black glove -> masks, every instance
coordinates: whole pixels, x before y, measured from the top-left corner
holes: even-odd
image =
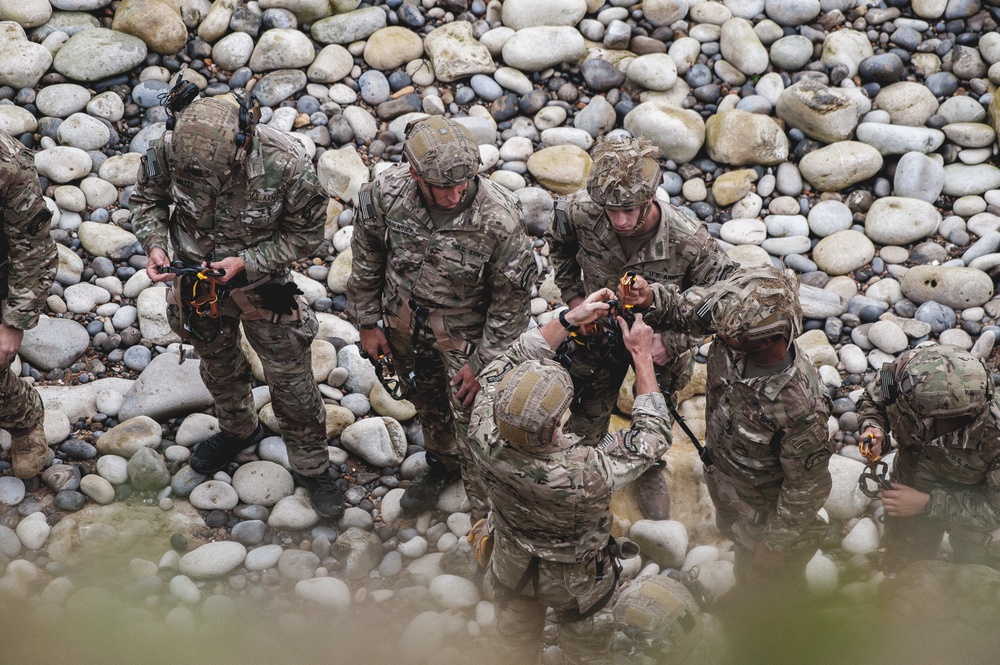
[[[282,284],[272,282],[262,285],[254,290],[261,299],[263,307],[281,316],[289,316],[298,309],[297,295],[304,294],[293,281]]]

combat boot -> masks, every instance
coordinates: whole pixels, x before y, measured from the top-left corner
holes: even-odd
[[[190,464],[191,468],[198,473],[205,475],[213,474],[226,466],[244,449],[257,445],[266,436],[263,427],[258,423],[257,428],[248,438],[237,437],[221,432],[213,435],[196,445]]]
[[[661,461],[656,464],[643,473],[637,480],[638,501],[641,513],[648,519],[657,520],[668,520],[670,515],[670,500],[669,489],[662,473],[665,464]]]
[[[308,490],[311,504],[315,512],[322,517],[331,518],[338,518],[345,512],[345,497],[343,492],[337,484],[335,479],[328,469],[315,476],[307,476],[293,471],[293,476],[297,482]]]
[[[41,472],[48,458],[49,451],[42,426],[38,426],[31,428],[10,430],[12,438],[11,457],[14,476],[20,479],[32,478]]]
[[[442,459],[434,453],[427,451],[426,456],[427,467],[417,478],[410,483],[400,501],[400,505],[404,512],[412,514],[419,513],[429,509],[435,505],[440,495],[447,486],[461,478],[461,470],[459,466],[450,471]]]

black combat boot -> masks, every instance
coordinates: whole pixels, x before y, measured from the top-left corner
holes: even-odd
[[[245,438],[236,437],[220,432],[211,436],[196,445],[190,463],[191,468],[198,473],[205,475],[212,474],[222,469],[233,460],[244,449],[256,446],[265,436],[265,432],[262,426],[258,423],[257,428],[249,437]]]
[[[653,520],[667,520],[670,516],[670,500],[669,489],[662,473],[666,463],[659,461],[637,478],[637,491],[640,510],[645,518]]]
[[[345,499],[343,491],[338,486],[334,477],[328,469],[315,476],[308,476],[293,471],[293,476],[297,482],[308,490],[311,504],[316,513],[322,517],[329,518],[338,518],[345,512]]]
[[[442,459],[434,453],[427,451],[426,456],[427,468],[415,479],[410,483],[400,501],[400,505],[404,512],[412,514],[419,513],[429,509],[435,505],[440,495],[447,486],[461,478],[461,470],[459,466],[450,471]]]

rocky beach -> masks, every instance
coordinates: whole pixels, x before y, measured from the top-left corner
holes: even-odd
[[[530,304],[534,322],[545,323],[561,306],[542,236],[553,219],[554,198],[584,187],[596,138],[625,132],[649,138],[660,149],[664,189],[675,205],[690,208],[736,262],[785,266],[798,273],[806,329],[800,340],[833,397],[833,490],[823,510],[830,533],[807,569],[812,595],[842,610],[868,603],[882,579],[874,563],[881,536],[881,505],[861,493],[856,396],[883,363],[924,341],[957,345],[997,366],[1000,253],[1000,169],[995,165],[1000,124],[1000,2],[993,0],[298,0],[0,0],[0,128],[31,148],[52,218],[60,265],[39,326],[26,333],[14,370],[37,386],[46,406],[45,434],[54,455],[39,479],[0,478],[0,618],[19,629],[9,662],[97,662],[102,652],[110,662],[264,661],[409,662],[491,662],[485,647],[494,614],[462,552],[471,524],[464,490],[451,486],[433,511],[407,519],[398,505],[405,486],[425,467],[422,432],[410,402],[392,400],[356,347],[360,335],[344,316],[356,194],[375,174],[401,159],[403,129],[412,119],[444,114],[467,126],[479,144],[483,175],[515,192],[534,242],[540,275]],[[164,286],[151,284],[127,207],[143,153],[167,128],[161,97],[180,76],[209,97],[246,87],[261,101],[263,122],[303,143],[330,198],[323,246],[294,265],[293,277],[321,323],[313,348],[313,374],[326,403],[329,450],[349,505],[337,521],[321,520],[292,480],[284,442],[274,434],[212,478],[187,467],[191,446],[219,429],[195,358],[168,327]],[[671,521],[643,520],[630,489],[615,497],[615,532],[639,543],[643,555],[625,562],[625,577],[689,570],[717,597],[733,586],[732,555],[716,528],[698,457],[677,426],[667,468],[674,506]],[[700,364],[679,408],[689,425],[704,440],[704,364]],[[278,432],[266,386],[253,397],[264,426]],[[259,385],[264,372],[244,340]],[[626,388],[618,404],[627,417],[632,399]],[[75,638],[51,639],[61,625]],[[0,430],[0,447],[9,451],[10,435]]]

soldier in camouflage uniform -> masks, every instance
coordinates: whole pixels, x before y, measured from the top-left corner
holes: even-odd
[[[361,348],[373,358],[389,355],[400,377],[414,376],[407,396],[417,407],[424,430],[428,467],[406,490],[400,505],[408,512],[418,512],[433,506],[444,487],[464,474],[475,514],[485,510],[481,494],[470,480],[467,433],[470,408],[480,388],[475,375],[510,345],[527,327],[529,291],[537,273],[516,200],[506,189],[478,175],[479,149],[468,130],[452,120],[435,116],[420,122],[409,131],[403,151],[408,163],[392,166],[361,191],[353,241],[353,270],[348,283],[349,315],[361,331]]]
[[[579,303],[585,294],[601,288],[615,289],[623,275],[629,270],[653,283],[673,284],[683,289],[716,281],[732,264],[702,224],[691,213],[674,207],[658,188],[662,174],[656,159],[656,149],[645,139],[600,141],[594,151],[594,162],[586,190],[576,193],[557,202],[555,221],[548,235],[556,282],[566,303],[571,307]],[[622,348],[608,348],[602,337],[591,335],[589,348],[575,348],[571,370],[577,395],[568,427],[594,446],[607,431],[612,411],[629,365],[628,355]],[[666,377],[662,384],[675,393],[690,380],[698,338],[659,327],[652,358]],[[649,470],[639,481],[640,509],[651,519],[669,518],[669,496],[661,471],[662,463]]]
[[[308,488],[314,509],[325,517],[343,513],[343,494],[330,471],[323,402],[311,370],[311,342],[319,329],[315,316],[301,301],[288,272],[290,264],[315,249],[323,240],[326,199],[307,154],[296,141],[268,127],[256,126],[256,101],[242,94],[196,100],[178,114],[175,130],[154,143],[143,157],[139,180],[131,199],[134,228],[149,257],[147,273],[154,282],[169,281],[174,275],[159,272],[169,265],[168,240],[177,259],[190,265],[210,261],[209,268],[226,271],[217,281],[229,293],[219,299],[219,317],[198,316],[186,302],[191,282],[176,289],[168,313],[172,328],[194,347],[201,359],[200,374],[214,398],[221,431],[196,446],[190,466],[199,473],[211,474],[226,466],[241,450],[256,445],[264,436],[251,396],[251,367],[239,345],[239,327],[259,356],[271,392],[272,404],[296,479]]]
[[[875,456],[888,451],[887,434],[891,434],[898,447],[892,470],[892,488],[881,491],[886,514],[887,570],[893,574],[912,561],[935,558],[946,530],[957,562],[1000,566],[1000,492],[1000,398],[996,394],[991,373],[982,361],[957,347],[942,345],[909,350],[891,363],[884,365],[858,402],[862,436],[872,436]]]
[[[20,380],[9,368],[21,345],[24,331],[35,327],[56,272],[58,260],[56,247],[50,236],[50,213],[43,200],[32,156],[26,147],[0,130],[0,261],[0,292],[2,299],[0,313],[0,425],[12,434],[11,458],[14,475],[19,478],[30,478],[41,472],[49,453],[43,429],[44,409],[38,393],[28,384]]]
[[[742,584],[784,577],[793,585],[804,583],[804,568],[826,533],[817,513],[829,495],[832,483],[828,467],[832,448],[828,428],[831,400],[818,372],[794,340],[801,333],[801,312],[794,278],[771,267],[742,269],[712,289],[713,324],[718,335],[709,352],[707,372],[706,444],[712,463],[706,467],[706,482],[716,510],[718,529],[736,544],[735,574]]]
[[[631,328],[622,320],[624,342],[635,363],[637,395],[631,428],[606,435],[597,447],[584,445],[579,436],[563,433],[559,425],[574,394],[570,374],[552,359],[555,350],[571,331],[608,313],[611,292],[604,288],[544,326],[527,332],[502,356],[494,361],[479,375],[484,389],[477,399],[469,430],[472,450],[490,502],[490,524],[495,541],[486,581],[496,591],[496,623],[503,649],[512,663],[537,663],[547,608],[552,608],[565,663],[608,663],[615,625],[611,612],[618,574],[615,544],[610,538],[612,516],[610,508],[611,493],[637,477],[666,452],[672,439],[666,401],[658,388],[651,354],[653,332],[638,314]]]

